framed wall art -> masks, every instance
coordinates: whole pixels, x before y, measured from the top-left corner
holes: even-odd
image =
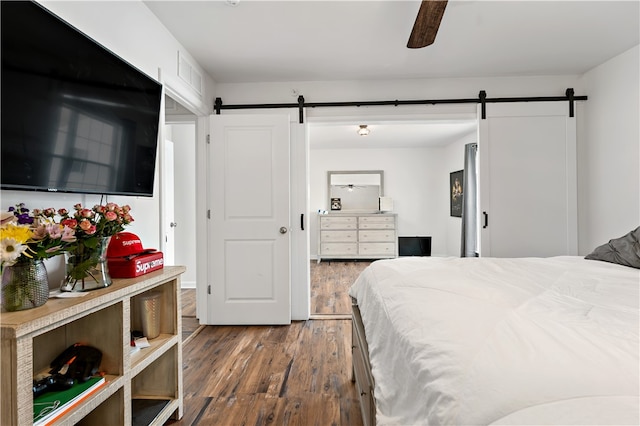
[[[455,217],[462,217],[462,208],[463,186],[463,169],[455,172],[450,173],[450,185],[449,189],[450,199],[450,216]]]

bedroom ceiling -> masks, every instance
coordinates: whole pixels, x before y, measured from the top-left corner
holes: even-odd
[[[318,1],[304,0],[282,1],[258,0],[143,1],[217,83],[406,79],[449,77],[479,77],[581,74],[640,43],[640,1],[483,1],[449,1],[434,45],[421,49],[407,49],[406,44],[420,4],[420,0],[352,1],[328,0]],[[418,131],[424,143],[442,144],[469,124],[463,122],[461,128],[414,123],[411,128]],[[329,144],[344,135],[357,134],[341,124],[311,130]],[[378,129],[366,138],[358,137],[349,144],[371,143],[385,131],[389,123],[378,123]],[[395,135],[393,145],[415,144],[415,135],[407,130],[405,136]]]
[[[516,76],[525,75],[580,74],[638,44],[640,39],[640,1],[449,1],[435,43],[423,49],[407,49],[406,45],[421,1],[388,0],[384,1],[235,0],[235,7],[222,0],[194,1],[150,1],[144,2],[148,7],[205,69],[217,83],[283,81],[310,81],[450,77]]]

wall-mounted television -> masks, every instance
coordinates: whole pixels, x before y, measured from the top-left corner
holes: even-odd
[[[2,189],[120,195],[152,196],[153,192],[162,90],[162,85],[38,4],[30,1],[1,1],[1,10],[1,184]]]

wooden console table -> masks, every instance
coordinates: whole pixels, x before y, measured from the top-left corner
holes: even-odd
[[[143,406],[147,418],[149,410],[157,410],[151,416],[148,424],[161,425],[169,418],[181,419],[183,410],[182,352],[181,325],[180,275],[187,269],[182,266],[170,266],[134,279],[115,279],[110,287],[88,292],[83,297],[64,299],[49,299],[43,306],[25,311],[1,313],[1,403],[0,425],[27,425],[33,422],[33,405],[32,382],[34,375],[47,370],[51,361],[66,348],[78,342],[94,346],[103,352],[101,370],[106,372],[106,384],[75,408],[56,421],[56,425],[71,425],[76,423],[126,425],[137,424]],[[149,341],[151,347],[142,349],[132,354],[130,344],[130,330],[141,330],[138,299],[152,291],[160,293],[160,336]]]

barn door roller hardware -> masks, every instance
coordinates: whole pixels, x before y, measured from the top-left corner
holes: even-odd
[[[480,91],[479,96],[479,102],[481,105],[481,118],[486,120],[486,103],[498,103],[521,102],[538,102],[561,101],[569,101],[569,117],[574,117],[575,113],[574,108],[574,102],[578,100],[587,100],[588,96],[574,96],[574,88],[566,88],[565,96],[545,97],[525,97],[503,98],[487,98],[484,90]]]
[[[444,99],[426,100],[402,100],[380,101],[360,101],[338,102],[306,102],[303,96],[299,95],[296,103],[241,104],[229,105],[224,105],[220,97],[215,98],[214,105],[214,111],[218,115],[224,110],[257,109],[266,109],[297,108],[299,112],[299,124],[304,122],[304,107],[318,108],[322,107],[375,106],[427,105],[446,104],[457,104],[472,103],[481,104],[481,118],[486,120],[486,103],[493,103],[569,101],[569,116],[574,118],[574,101],[587,101],[588,96],[575,96],[573,88],[567,88],[564,96],[534,97],[517,97],[487,98],[486,91],[481,90],[477,98]]]

